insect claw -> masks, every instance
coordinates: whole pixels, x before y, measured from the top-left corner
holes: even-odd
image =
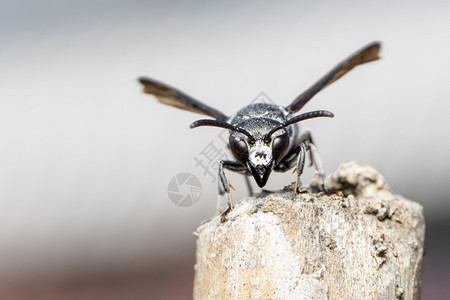
[[[322,191],[326,194],[330,194],[330,192],[326,189],[325,184],[323,181],[321,185]]]
[[[230,188],[234,190],[236,189],[230,184],[227,184],[229,185],[229,189]]]
[[[228,219],[226,218],[228,214],[231,210],[232,209],[229,205],[226,210],[223,211],[220,215],[220,223],[223,223]]]

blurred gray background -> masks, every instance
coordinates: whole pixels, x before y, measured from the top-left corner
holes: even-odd
[[[352,161],[373,166],[382,173],[394,191],[422,204],[426,213],[427,227],[423,288],[423,299],[443,299],[449,275],[450,194],[448,186],[450,175],[448,110],[450,93],[450,1],[297,1],[279,3],[267,1],[233,1],[221,2],[199,1],[18,1],[0,0],[0,299],[191,299],[195,242],[192,233],[200,222],[215,214],[217,184],[195,161],[211,143],[224,150],[217,128],[189,129],[189,124],[203,116],[161,105],[153,97],[143,94],[136,78],[144,75],[163,81],[228,114],[233,113],[263,93],[275,103],[286,105],[338,62],[374,39],[383,42],[381,60],[357,68],[316,96],[303,110],[327,109],[335,113],[336,118],[306,121],[301,125],[313,132],[326,169],[330,173],[342,163]],[[197,203],[188,207],[179,207],[169,200],[166,187],[174,176],[183,172],[194,174],[201,181],[202,193]],[[289,173],[271,175],[267,189],[278,189],[294,180],[293,175]],[[237,189],[233,194],[234,200],[246,195],[242,176],[229,173],[230,180]],[[313,175],[309,171],[304,178],[307,183]]]

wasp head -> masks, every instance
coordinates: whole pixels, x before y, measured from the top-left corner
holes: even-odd
[[[262,118],[252,118],[235,125],[236,127],[244,129],[248,134],[237,132],[231,132],[229,142],[230,148],[233,154],[240,163],[247,167],[248,171],[250,171],[259,187],[264,187],[272,170],[280,161],[284,157],[289,145],[289,137],[287,131],[283,128],[281,123],[274,120]],[[274,131],[275,127],[278,130]]]
[[[190,127],[194,128],[202,126],[211,126],[225,128],[230,130],[229,146],[233,154],[240,163],[247,168],[254,178],[259,187],[264,187],[273,169],[284,157],[289,148],[290,137],[287,128],[293,124],[307,119],[319,117],[333,117],[333,113],[323,110],[318,110],[295,116],[283,122],[273,119],[257,117],[248,118],[236,124],[232,124],[219,120],[204,119],[193,122]]]

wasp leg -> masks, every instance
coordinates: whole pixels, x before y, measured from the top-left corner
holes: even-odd
[[[226,193],[226,197],[227,209],[226,207],[225,212],[234,208],[230,192],[230,187],[233,188],[230,183],[224,171],[224,168],[229,169],[227,170],[238,172],[242,172],[246,171],[246,167],[237,162],[225,160],[219,161],[218,175],[219,179],[218,182],[219,188],[218,211],[219,212],[223,211],[221,203],[223,203],[223,199]]]
[[[316,144],[314,142],[310,131],[305,131],[300,138],[300,143]],[[310,161],[309,167],[310,165],[310,168],[313,164],[313,156],[311,150],[309,153]]]
[[[297,164],[297,172],[296,193],[300,192],[300,176],[303,170],[299,168],[304,166],[304,158],[302,152],[302,145],[305,145],[307,151],[309,151],[309,155],[311,163],[315,167],[316,173],[320,178],[321,182],[321,187],[324,193],[328,193],[325,187],[324,179],[325,177],[325,173],[322,162],[319,155],[317,148],[314,143],[310,131],[305,131],[299,139],[299,145],[288,153],[279,164],[279,165],[275,167],[275,171],[280,172],[284,172],[293,167]]]
[[[321,182],[321,189],[322,189],[324,193],[328,194],[328,192],[325,187],[325,173],[322,162],[321,160],[316,146],[309,131],[305,131],[300,138],[301,142],[305,143],[307,146],[307,150],[309,150],[310,160],[311,162],[309,166],[314,165],[316,173],[319,177]]]
[[[314,144],[310,143],[309,145],[308,143],[309,148],[312,158],[313,163],[315,167],[316,173],[319,177],[321,182],[321,187],[324,193],[328,194],[329,193],[325,187],[325,173],[322,162],[319,155],[316,147]]]
[[[296,165],[295,171],[297,175],[294,190],[297,195],[301,192],[301,176],[303,172],[304,168],[307,148],[306,144],[303,142],[296,147],[296,148],[286,155],[285,159],[280,162],[274,170],[278,172],[284,172],[290,169]]]
[[[296,194],[300,194],[301,190],[301,176],[303,172],[305,162],[306,150],[306,146],[303,142],[300,146],[300,149],[297,161],[297,165],[296,170],[297,176],[295,186],[295,192]]]

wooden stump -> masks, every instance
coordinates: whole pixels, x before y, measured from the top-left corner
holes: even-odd
[[[314,181],[306,193],[295,196],[290,186],[283,191],[243,199],[225,218],[218,216],[200,226],[195,234],[198,238],[194,282],[194,299],[420,299],[421,270],[425,224],[421,205],[393,194],[388,188],[383,178],[374,169],[350,163],[342,166],[325,181],[331,194],[316,193],[318,184]]]

